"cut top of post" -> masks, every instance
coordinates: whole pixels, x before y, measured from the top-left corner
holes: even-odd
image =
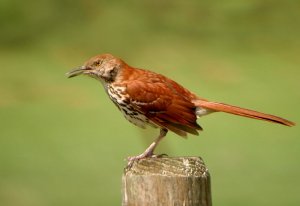
[[[123,195],[122,204],[124,206],[178,206],[211,206],[210,176],[206,167],[203,161],[200,157],[164,157],[160,158],[146,158],[134,162],[131,167],[125,169],[122,179],[122,191]]]
[[[182,176],[187,177],[191,176],[196,177],[201,177],[209,175],[208,170],[205,165],[203,161],[200,157],[163,157],[161,158],[150,158],[142,159],[138,161],[134,162],[131,168],[126,168],[125,171],[126,175],[154,175],[175,176]]]

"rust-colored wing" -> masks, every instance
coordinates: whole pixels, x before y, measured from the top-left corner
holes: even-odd
[[[198,135],[198,131],[203,129],[197,124],[195,112],[196,107],[190,100],[193,95],[175,82],[161,75],[155,74],[155,78],[148,78],[143,76],[134,80],[128,81],[126,84],[126,92],[129,96],[131,105],[136,109],[142,113],[154,123],[161,127],[166,128],[181,136],[185,136],[189,133],[196,135]]]

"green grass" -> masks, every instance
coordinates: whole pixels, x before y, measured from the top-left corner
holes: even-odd
[[[298,26],[299,17],[296,3],[275,1],[267,5],[258,1],[244,1],[244,5],[237,1],[227,4],[203,2],[199,4],[195,1],[189,4],[180,4],[178,0],[168,4],[157,3],[97,3],[91,0],[90,5],[79,1],[71,5],[66,2],[61,4],[50,0],[47,4],[41,4],[36,17],[32,15],[28,6],[7,3],[3,15],[9,17],[17,10],[23,11],[13,18],[8,18],[3,26],[5,31],[1,35],[2,46],[0,50],[1,73],[0,82],[0,205],[12,206],[83,205],[119,205],[121,201],[121,177],[126,157],[142,152],[158,132],[152,129],[142,130],[128,123],[106,96],[101,85],[94,80],[82,77],[67,79],[64,75],[68,70],[82,64],[87,58],[98,53],[110,52],[125,59],[131,65],[150,69],[168,76],[205,98],[238,105],[285,117],[299,123],[300,109],[299,30]],[[299,205],[300,143],[300,131],[298,126],[290,128],[223,114],[214,114],[198,120],[205,131],[198,137],[191,136],[186,140],[170,133],[159,147],[157,152],[167,153],[171,156],[202,156],[210,170],[212,181],[213,201],[215,205]]]

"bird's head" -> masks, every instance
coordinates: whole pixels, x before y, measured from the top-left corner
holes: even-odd
[[[110,54],[102,54],[91,58],[87,61],[84,65],[74,69],[67,73],[68,78],[74,77],[79,75],[84,74],[107,83],[113,82],[117,76],[119,72],[125,64],[121,59],[115,57]]]

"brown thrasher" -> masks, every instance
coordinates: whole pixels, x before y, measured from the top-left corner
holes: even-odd
[[[162,75],[149,71],[132,67],[127,64],[122,60],[109,54],[103,54],[91,58],[82,66],[67,73],[68,78],[73,77],[81,74],[85,74],[98,80],[102,83],[106,92],[110,98],[123,114],[128,121],[142,128],[150,125],[156,128],[160,128],[160,133],[157,139],[141,154],[137,156],[129,158],[129,162],[139,159],[152,156],[155,148],[163,137],[165,137],[169,130],[179,135],[184,137],[189,133],[194,135],[198,135],[198,130],[202,130],[201,126],[196,122],[197,118],[215,112],[219,111],[255,119],[263,120],[288,126],[294,126],[294,123],[283,118],[267,114],[222,103],[210,101],[197,96],[174,81]]]

